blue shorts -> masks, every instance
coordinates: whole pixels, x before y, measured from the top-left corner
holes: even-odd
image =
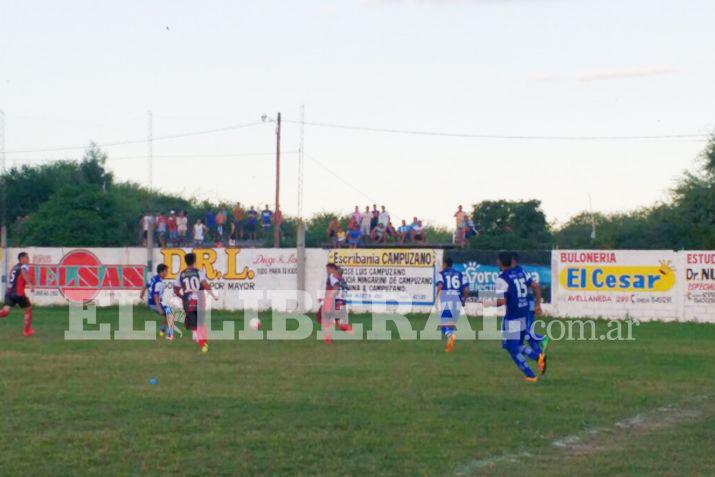
[[[168,305],[162,304],[160,305],[163,311],[165,316],[171,314],[173,314],[171,309]],[[159,312],[155,304],[150,304],[148,305],[149,309],[150,309],[158,314]]]
[[[502,348],[509,350],[516,350],[522,345],[527,334],[527,330],[526,326],[528,317],[522,317],[524,318],[510,319],[503,319],[502,324],[502,331],[503,335],[502,342]]]
[[[442,323],[450,324],[457,322],[460,316],[461,310],[461,302],[457,301],[446,301],[441,303],[441,315],[440,315]]]

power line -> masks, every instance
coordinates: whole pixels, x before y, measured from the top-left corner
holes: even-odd
[[[337,179],[372,202],[376,202],[373,198],[346,180],[319,161],[312,156],[304,153],[304,157],[306,157],[315,163]]]
[[[189,158],[223,158],[244,157],[275,156],[275,152],[248,152],[244,153],[209,153],[205,154],[199,153],[167,154],[160,155],[154,154],[153,158],[165,159],[168,158],[174,159]],[[44,157],[34,157],[32,158],[14,159],[14,162],[20,163],[31,162],[54,161],[75,161],[78,159],[63,158],[56,159]],[[118,156],[114,156],[108,155],[108,162],[119,160],[146,159],[146,155]],[[299,151],[282,151],[282,154],[297,154]]]
[[[203,130],[179,133],[153,137],[153,141],[167,140],[215,133],[245,128],[263,124],[261,121],[254,122]],[[67,151],[72,150],[84,150],[87,146],[83,145],[81,146],[67,146],[38,149],[16,150],[6,151],[6,154],[18,154]],[[108,143],[98,144],[98,146],[104,148],[125,145],[146,143],[147,138],[139,139],[119,141]]]
[[[385,128],[328,123],[321,122],[305,121],[304,125],[316,127],[393,134],[463,138],[509,140],[548,140],[571,141],[616,141],[659,140],[671,140],[678,139],[701,140],[710,137],[710,134],[703,133],[689,134],[649,135],[635,136],[593,136],[535,135],[506,135],[475,133],[459,133],[391,128]],[[295,123],[302,123],[299,121],[287,119],[284,122]]]

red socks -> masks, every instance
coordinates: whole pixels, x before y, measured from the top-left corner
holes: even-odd
[[[27,334],[32,328],[32,310],[28,308],[25,312],[24,317],[24,330]]]

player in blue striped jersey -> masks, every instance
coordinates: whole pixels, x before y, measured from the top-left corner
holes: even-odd
[[[541,335],[535,331],[534,324],[535,320],[536,300],[535,296],[531,288],[529,288],[527,299],[529,304],[529,311],[527,317],[527,334],[526,339],[529,346],[536,351],[545,355],[549,342],[549,338],[545,335]],[[517,252],[512,252],[512,268],[518,269],[523,271],[519,264],[519,256]],[[524,272],[527,277],[527,286],[531,285],[533,279]]]
[[[529,312],[529,302],[528,297],[529,289],[533,290],[535,297],[535,313],[540,314],[541,291],[539,285],[527,277],[521,268],[512,268],[512,255],[508,252],[499,252],[497,263],[501,272],[495,284],[495,289],[497,296],[497,306],[506,306],[506,311],[502,324],[502,346],[510,355],[517,366],[523,373],[528,382],[537,382],[538,378],[527,362],[527,358],[537,361],[540,371],[544,374],[546,367],[546,356],[523,343],[527,335],[527,323]]]
[[[168,341],[173,340],[174,320],[173,314],[170,306],[164,302],[164,297],[165,285],[164,280],[168,273],[168,266],[160,263],[157,267],[157,274],[152,277],[141,292],[140,297],[143,300],[146,293],[148,290],[148,296],[147,303],[149,308],[158,314],[163,317],[160,329],[160,336],[166,335]]]
[[[453,268],[453,260],[449,257],[445,257],[443,261],[443,268],[439,273],[436,280],[436,289],[438,301],[438,308],[440,312],[442,335],[447,338],[446,352],[450,352],[453,350],[456,338],[456,325],[463,307],[469,294],[469,289],[467,281],[463,274]]]

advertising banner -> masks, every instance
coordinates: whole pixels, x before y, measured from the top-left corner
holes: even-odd
[[[479,292],[494,291],[494,284],[501,271],[496,264],[497,252],[490,252],[474,250],[456,250],[446,252],[446,256],[452,258],[455,269],[463,273],[469,284],[471,298],[479,297]],[[539,251],[525,251],[518,253],[521,266],[527,275],[540,284],[544,302],[549,302],[551,297],[551,252]]]
[[[258,291],[268,301],[271,291],[295,290],[297,285],[297,255],[295,249],[251,249],[229,248],[203,248],[197,249],[165,248],[157,251],[158,256],[155,256],[155,263],[165,263],[169,269],[168,280],[175,280],[184,265],[184,256],[190,252],[195,253],[197,258],[196,267],[204,271],[212,289],[216,291],[220,299],[212,304],[213,308],[233,310],[243,308],[247,304],[241,301],[249,296],[256,297],[255,293],[240,293]],[[268,307],[267,301],[262,307]]]
[[[572,315],[576,313],[582,316],[606,316],[617,315],[646,316],[654,318],[678,318],[678,275],[676,271],[678,260],[678,253],[671,251],[638,251],[626,250],[604,251],[561,250],[553,252],[553,280],[559,283],[554,294],[560,310]]]
[[[32,302],[41,305],[59,305],[69,302],[87,302],[92,301],[103,304],[109,304],[117,301],[122,297],[137,296],[145,281],[146,250],[138,248],[55,248],[34,247],[23,249],[10,249],[10,257],[16,257],[20,251],[28,252],[30,259],[30,273],[34,280],[35,286],[30,298]]]
[[[350,288],[346,298],[348,303],[370,304],[379,303],[412,304],[417,306],[433,305],[435,300],[435,291],[434,286],[438,259],[436,251],[432,249],[333,249],[328,252],[328,261],[342,268],[344,277]]]
[[[685,283],[683,299],[686,319],[694,319],[715,322],[715,251],[684,251],[683,255]]]

